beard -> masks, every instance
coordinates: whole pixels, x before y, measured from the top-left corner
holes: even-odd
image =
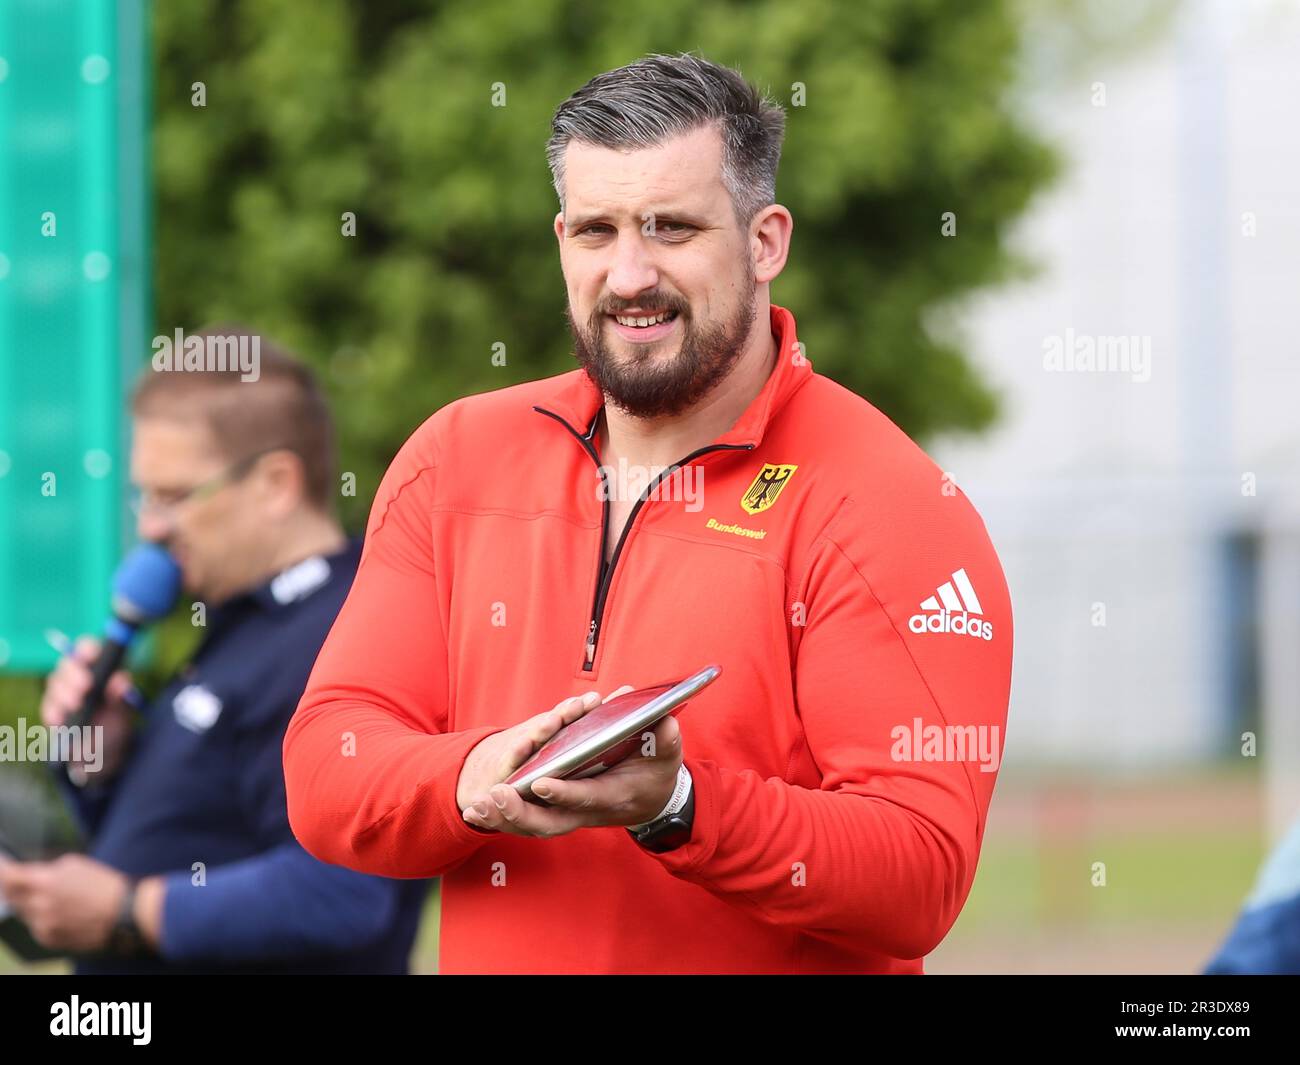
[[[671,357],[661,350],[663,342],[640,344],[616,338],[615,343],[631,349],[631,355],[612,351],[607,341],[607,329],[612,332],[606,310],[596,309],[585,328],[579,328],[569,307],[565,312],[574,340],[576,360],[608,399],[631,416],[646,418],[678,415],[694,406],[730,373],[742,354],[757,312],[752,268],[743,290],[747,294],[730,321],[698,324],[681,302],[649,295],[639,303],[671,312],[676,311],[681,334],[679,351]]]

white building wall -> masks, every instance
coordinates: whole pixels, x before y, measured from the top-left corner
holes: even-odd
[[[1187,4],[1167,38],[1126,63],[1095,69],[1031,102],[1034,120],[1067,156],[1068,174],[1023,220],[1014,243],[1044,268],[1039,278],[971,301],[964,320],[980,365],[1005,397],[1005,418],[981,440],[941,440],[932,450],[980,508],[1003,560],[1016,609],[1016,654],[1007,766],[1066,761],[1133,767],[1203,758],[1224,738],[1222,694],[1226,666],[1215,552],[1229,527],[1267,525],[1299,500],[1300,417],[1300,3],[1208,1]],[[1044,367],[1045,338],[1081,334],[1149,337],[1149,380],[1134,363],[1127,372],[1048,372]],[[1269,713],[1300,715],[1295,691],[1282,707],[1277,683],[1268,688]],[[1257,473],[1259,496],[1242,496],[1241,476]],[[1105,603],[1106,625],[1093,625],[1094,603]],[[1095,106],[1096,82],[1105,87],[1105,106]]]

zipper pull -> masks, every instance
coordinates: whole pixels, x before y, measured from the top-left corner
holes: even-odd
[[[594,654],[597,625],[597,621],[593,618],[590,625],[586,646],[586,658],[585,667],[590,667],[594,659]]]

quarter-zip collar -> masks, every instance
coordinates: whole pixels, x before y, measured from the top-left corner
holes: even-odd
[[[812,374],[811,363],[797,345],[796,325],[793,315],[785,308],[772,304],[770,308],[771,331],[778,345],[775,365],[763,387],[731,429],[717,438],[712,444],[755,447],[760,443],[772,419],[795,392]],[[558,388],[548,400],[536,405],[534,409],[564,420],[575,434],[589,439],[597,415],[604,404],[604,395],[584,370],[577,370],[557,377]]]
[[[711,453],[722,451],[752,451],[761,441],[771,419],[811,375],[812,367],[797,344],[793,315],[782,307],[771,305],[771,330],[778,343],[776,363],[762,389],[732,428],[709,445],[698,449],[659,473],[633,505],[608,565],[603,561],[610,517],[608,497],[602,505],[603,517],[597,555],[598,560],[593,603],[581,669],[582,674],[593,673],[610,581],[619,563],[626,542],[650,490],[682,465]],[[580,441],[605,481],[593,440],[596,420],[605,398],[583,370],[559,376],[557,390],[548,403],[534,405],[534,410],[562,423]]]

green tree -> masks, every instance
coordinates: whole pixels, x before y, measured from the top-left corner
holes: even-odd
[[[1022,125],[1009,102],[1020,48],[1018,15],[1010,0],[872,0],[868,2],[675,0],[613,5],[577,0],[499,0],[482,3],[316,0],[193,0],[154,6],[157,331],[231,318],[247,322],[299,350],[320,368],[337,404],[344,468],[358,479],[346,516],[357,525],[395,448],[427,414],[454,398],[574,368],[563,313],[565,295],[550,221],[557,207],[543,153],[553,108],[591,76],[649,53],[691,50],[742,71],[787,108],[787,136],[777,193],[797,221],[790,262],[773,286],[773,300],[792,309],[817,369],[864,395],[920,439],[942,430],[979,430],[996,415],[996,398],[970,367],[958,334],[940,327],[936,313],[973,291],[1013,276],[1023,267],[1006,246],[1005,231],[1055,171],[1055,156]],[[344,212],[355,213],[356,236],[342,235]],[[491,363],[497,342],[505,344],[507,366]],[[943,234],[950,211],[956,235]]]
[[[1053,154],[1023,127],[1010,104],[1023,21],[1013,0],[759,0],[654,0],[612,5],[581,0],[353,0],[188,0],[153,4],[156,334],[234,318],[284,341],[317,365],[334,399],[342,441],[342,468],[356,475],[356,496],[343,498],[346,519],[359,528],[383,470],[402,441],[427,414],[454,398],[573,368],[558,259],[550,224],[556,205],[543,152],[554,107],[590,77],[651,52],[693,51],[741,70],[787,108],[787,137],[777,194],[797,220],[791,257],[772,298],[793,310],[816,368],[865,396],[920,439],[942,430],[979,430],[995,417],[995,398],[967,363],[959,335],[938,328],[938,313],[962,297],[1019,272],[1003,234],[1056,169]],[[179,621],[160,630],[154,682],[190,651],[196,631]],[[0,720],[37,712],[38,679],[0,681]],[[1073,0],[1055,0],[1054,18],[1067,44],[1080,36]],[[492,365],[493,344],[506,344],[507,366]],[[356,216],[356,236],[341,234],[345,211]],[[942,235],[945,211],[956,216],[956,236]],[[505,88],[505,107],[493,106],[494,86]]]

